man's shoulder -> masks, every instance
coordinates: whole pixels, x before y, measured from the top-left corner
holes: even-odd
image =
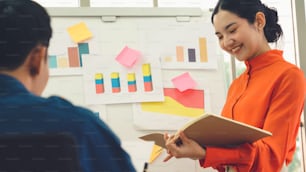
[[[70,101],[61,97],[55,96],[49,96],[51,97],[45,98],[44,105],[44,106],[52,111],[57,111],[58,114],[64,113],[68,115],[70,114],[77,115],[85,115],[85,117],[93,115],[94,113],[90,110],[86,108],[81,106],[75,105]],[[71,113],[68,113],[69,112]]]

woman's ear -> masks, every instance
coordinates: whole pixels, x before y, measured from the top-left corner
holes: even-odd
[[[266,21],[265,14],[262,12],[257,12],[255,18],[255,25],[258,30],[263,30],[264,26],[265,28]]]
[[[35,76],[39,74],[42,66],[46,59],[46,54],[47,48],[45,46],[37,45],[29,54],[29,59],[28,64],[29,68],[29,72],[31,76]]]

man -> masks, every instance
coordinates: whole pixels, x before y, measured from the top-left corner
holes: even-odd
[[[124,151],[120,145],[120,141],[105,123],[96,117],[93,112],[84,108],[75,106],[69,102],[58,97],[44,98],[40,96],[44,89],[48,80],[49,74],[47,59],[49,41],[51,37],[52,33],[49,16],[45,9],[35,2],[28,0],[0,0],[0,136],[13,135],[45,134],[54,133],[64,133],[73,137],[77,144],[81,167],[83,172],[134,172],[135,170],[131,162],[129,155]]]

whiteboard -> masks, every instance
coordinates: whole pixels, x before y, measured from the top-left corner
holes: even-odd
[[[134,110],[136,105],[141,105],[142,101],[151,102],[163,102],[163,87],[176,89],[172,79],[187,72],[196,83],[192,89],[204,90],[205,98],[204,110],[220,114],[226,95],[226,80],[222,54],[210,22],[210,12],[195,8],[49,8],[48,10],[52,18],[53,36],[50,43],[49,54],[64,66],[58,66],[50,68],[50,79],[42,96],[58,95],[67,99],[78,105],[87,107],[99,113],[100,117],[110,126],[123,142],[133,142],[139,141],[138,137],[150,132],[145,126],[139,127],[135,122],[134,118],[139,117],[138,111]],[[124,76],[123,72],[134,72],[137,76],[140,72],[132,67],[118,65],[116,58],[125,46],[142,53],[136,65],[142,65],[142,63],[151,63],[154,90],[150,93],[146,93],[140,88],[142,84],[136,86],[143,91],[139,94],[126,92],[119,94],[114,94],[110,91],[108,96],[128,100],[106,102],[104,98],[95,98],[96,102],[89,101],[92,95],[87,92],[95,89],[89,86],[95,81],[92,73],[88,76],[89,71],[95,68],[95,64],[101,61],[92,62],[90,57],[103,59],[107,65],[99,70],[109,76],[108,71],[103,71],[106,67],[110,71],[121,71],[120,76]],[[68,48],[77,47],[78,43],[74,42],[66,29],[81,22],[85,23],[93,36],[82,42],[88,46],[88,52],[84,57],[85,66],[77,67],[70,67],[64,60],[68,60]],[[173,171],[177,172],[184,171],[214,171],[210,168],[206,169],[200,168],[197,161],[186,159],[172,159],[167,163],[161,162],[166,153],[164,152],[149,166],[149,170],[153,172]],[[179,128],[188,118],[183,119],[173,115],[151,120],[151,123],[164,121],[166,127],[170,120],[172,128],[154,128],[163,132],[171,132],[175,127]],[[136,83],[146,82],[140,76]],[[179,62],[178,53],[185,58]],[[204,57],[202,52],[206,53],[206,61],[201,61]],[[201,49],[202,44],[204,39],[205,47]],[[131,152],[131,157],[137,157]],[[139,166],[138,161],[134,166]],[[138,118],[138,124],[142,119]],[[111,88],[105,87],[106,91]],[[122,83],[122,87],[127,86]]]

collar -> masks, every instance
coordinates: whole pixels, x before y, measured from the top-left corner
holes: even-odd
[[[3,94],[8,94],[17,93],[24,92],[22,93],[29,92],[22,83],[15,78],[11,76],[2,74],[0,74],[0,93]]]
[[[263,68],[276,62],[277,61],[282,61],[284,60],[282,55],[283,53],[283,51],[279,50],[270,50],[260,55],[249,60],[247,60],[246,59],[245,64],[247,68],[246,72],[251,73],[255,71]]]

